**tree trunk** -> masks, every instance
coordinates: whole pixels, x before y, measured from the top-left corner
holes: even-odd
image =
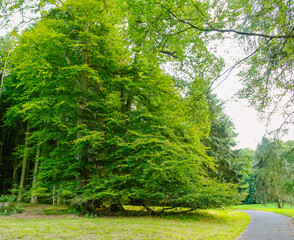
[[[40,151],[40,136],[38,140],[38,145],[36,155],[34,170],[33,180],[32,185],[32,189],[34,189],[36,187],[38,171],[39,167]],[[37,196],[32,195],[31,198],[31,202],[32,204],[36,204],[38,200],[37,197]]]
[[[88,73],[87,71],[83,71],[80,78],[79,86],[79,90],[81,94],[82,95],[88,91],[89,85],[89,80]],[[83,122],[82,120],[84,115],[85,110],[83,106],[84,104],[84,100],[83,96],[81,96],[79,100],[79,106],[77,124],[78,128]],[[83,169],[81,169],[79,175],[76,176],[76,187],[77,189],[81,189],[83,185],[84,179]],[[82,52],[82,65],[88,65],[89,61],[89,50],[87,49],[83,49]],[[82,161],[82,149],[77,155],[77,160],[78,162]],[[90,25],[86,23],[85,26],[85,31],[89,33],[89,29]],[[83,137],[81,132],[77,132],[77,140]],[[86,45],[87,47],[87,43],[86,41]]]
[[[17,184],[17,171],[18,169],[16,156],[13,163],[13,177],[12,179],[13,185],[12,189],[15,189],[15,185]]]
[[[9,55],[10,54],[8,51],[7,56],[5,60],[2,72],[1,78],[0,93],[0,108],[1,106],[1,102],[2,94],[4,83],[4,79],[5,75],[6,67],[8,61]]]
[[[3,135],[1,140],[0,155],[0,164],[1,166],[3,151],[4,147],[4,143],[6,134],[6,132],[4,128]]]
[[[56,188],[57,187],[53,186],[53,206],[57,205],[56,204]]]
[[[21,175],[19,191],[18,196],[17,202],[21,202],[22,196],[22,192],[24,188],[24,183],[26,172],[28,160],[28,151],[29,143],[28,139],[30,132],[29,134],[30,127],[30,123],[27,124],[27,129],[25,135],[25,144],[23,154],[22,170]]]
[[[60,203],[60,199],[61,201],[60,194],[58,192],[57,200],[57,204],[59,207]]]
[[[13,166],[13,176],[12,181],[13,183],[12,190],[15,190],[16,187],[18,182],[18,167],[19,169],[18,159],[16,155],[15,157],[14,155],[12,164]],[[19,144],[19,137],[15,137],[14,139],[15,143],[15,146],[18,146]]]

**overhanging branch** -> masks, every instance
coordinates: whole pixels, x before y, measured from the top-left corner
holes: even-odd
[[[209,28],[205,28],[199,27],[181,18],[180,18],[170,10],[161,4],[161,5],[173,18],[182,23],[189,25],[190,27],[199,31],[206,32],[211,32],[228,33],[232,33],[240,35],[250,36],[261,37],[271,39],[290,39],[294,38],[294,35],[292,34],[280,35],[271,35],[260,33],[245,32],[232,29],[221,29],[215,28],[211,25],[209,23]]]

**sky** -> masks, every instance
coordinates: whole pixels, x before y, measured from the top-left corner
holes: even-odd
[[[236,131],[238,134],[236,141],[237,145],[236,148],[250,148],[255,150],[257,145],[265,134],[266,130],[265,127],[265,123],[260,121],[258,113],[254,108],[249,106],[249,102],[244,99],[239,99],[235,96],[238,90],[242,87],[240,83],[240,79],[236,75],[238,71],[233,71],[230,75],[226,81],[225,81],[214,90],[220,100],[221,99],[224,103],[224,110],[226,114],[230,117],[235,126]]]
[[[237,144],[236,148],[250,148],[255,150],[259,142],[261,142],[262,137],[267,133],[266,123],[254,108],[250,106],[249,102],[245,99],[240,99],[235,95],[242,86],[240,79],[237,75],[240,69],[236,68],[230,73],[229,77],[216,88],[213,92],[224,102],[225,112],[231,119],[235,126],[236,132],[238,135],[236,139]],[[226,63],[225,70],[246,56],[242,48],[236,40],[215,41],[214,45],[217,51],[216,55],[223,57]],[[281,117],[273,116],[270,128],[269,126],[268,131],[273,130],[279,126],[283,120]],[[290,129],[288,136],[283,136],[282,140],[286,141],[291,139],[291,136],[294,136],[294,128]],[[216,85],[222,80],[220,79],[215,85]]]

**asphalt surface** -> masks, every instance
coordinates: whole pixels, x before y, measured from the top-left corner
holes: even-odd
[[[292,218],[282,215],[275,213],[263,211],[251,210],[237,210],[247,214],[250,216],[251,220],[245,231],[237,238],[234,240],[294,240],[294,223]]]

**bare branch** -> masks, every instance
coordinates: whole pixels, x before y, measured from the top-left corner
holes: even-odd
[[[64,56],[69,66],[71,65],[71,61],[70,60],[65,53]]]
[[[191,29],[194,29],[192,27],[188,27],[188,28],[182,30],[171,34],[167,34],[164,36],[172,36],[182,33]]]
[[[177,59],[179,58],[175,55],[176,52],[163,51],[159,51],[162,53],[170,56]]]

